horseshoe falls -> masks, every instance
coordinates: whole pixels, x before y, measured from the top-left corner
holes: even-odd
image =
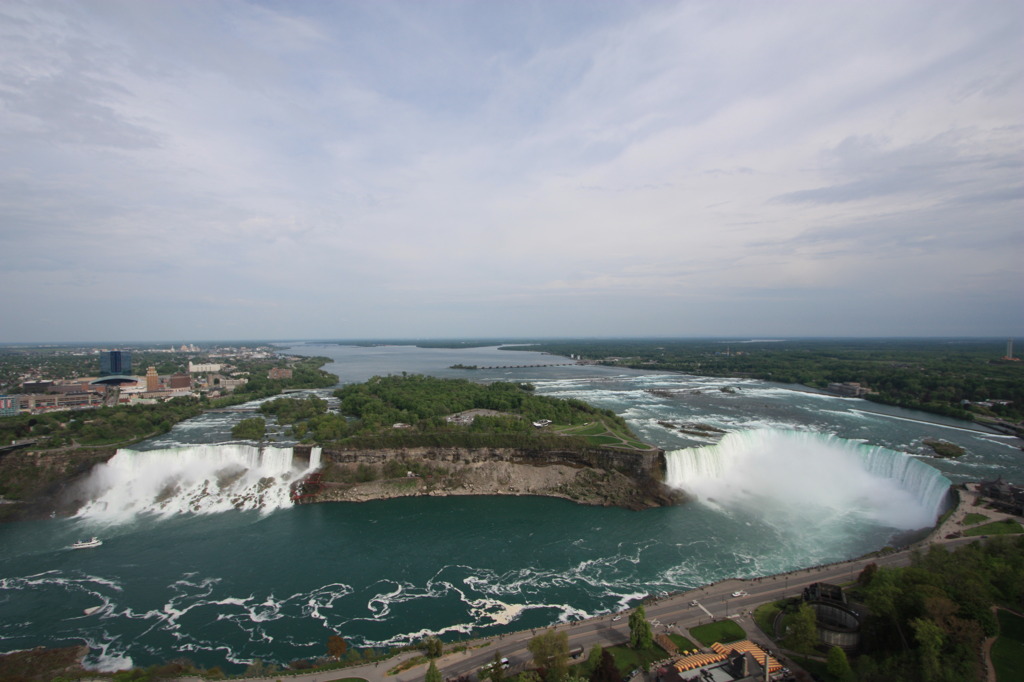
[[[730,433],[715,445],[677,450],[666,454],[668,484],[691,493],[702,502],[721,511],[752,514],[775,526],[799,527],[811,539],[816,533],[828,538],[864,523],[902,530],[912,530],[932,526],[940,513],[951,482],[936,469],[903,453],[827,434],[766,429]]]
[[[313,448],[307,461],[295,458],[292,447],[259,447],[242,444],[203,445],[146,451],[120,450],[107,462],[96,466],[78,493],[87,500],[78,513],[78,517],[114,520],[127,518],[137,514],[152,514],[164,516],[182,513],[212,513],[233,510],[256,510],[269,511],[291,506],[289,484],[320,465],[320,448]]]

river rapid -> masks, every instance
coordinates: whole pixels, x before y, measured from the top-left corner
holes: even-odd
[[[77,518],[0,525],[0,651],[86,643],[91,666],[107,670],[183,657],[235,673],[255,658],[282,663],[324,655],[327,637],[338,632],[354,646],[392,646],[435,633],[448,641],[547,625],[621,609],[650,593],[685,589],[731,577],[748,578],[853,557],[886,545],[895,537],[933,523],[949,482],[996,478],[1024,482],[1020,441],[960,421],[764,382],[645,372],[584,365],[467,371],[447,369],[454,364],[487,366],[565,363],[566,358],[491,348],[449,350],[396,346],[369,348],[308,343],[290,346],[289,353],[332,357],[327,369],[347,383],[404,372],[485,380],[531,381],[543,395],[579,398],[622,414],[642,438],[668,451],[669,479],[698,496],[695,504],[637,512],[580,506],[558,499],[503,497],[408,498],[357,504],[292,505],[266,488],[275,475],[283,486],[306,465],[275,451],[273,462],[254,462],[252,452],[239,448],[231,484],[247,485],[246,471],[261,470],[253,479],[262,496],[257,508],[237,512],[201,489],[210,444],[225,443],[239,414],[208,414],[178,425],[170,433],[137,446],[151,458],[119,456],[137,464],[114,462],[95,474],[98,499],[119,501],[91,506]],[[153,478],[169,461],[194,476],[187,504]],[[968,451],[958,460],[932,459],[922,441],[930,437],[956,442]],[[71,543],[95,535],[104,541],[98,548],[71,550]],[[686,426],[709,425],[727,432],[724,436]],[[237,456],[214,447],[221,458]]]

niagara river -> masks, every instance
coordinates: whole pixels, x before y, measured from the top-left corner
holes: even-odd
[[[578,365],[475,371],[448,369],[455,364],[489,366],[565,363],[565,358],[487,348],[448,350],[407,346],[359,347],[309,343],[285,348],[288,353],[332,357],[325,368],[347,383],[404,372],[492,381],[530,381],[542,395],[579,399],[622,415],[640,437],[666,451],[668,483],[687,490],[696,500],[686,505],[634,512],[534,497],[420,497],[384,501],[291,506],[288,484],[318,464],[319,452],[300,460],[284,438],[267,450],[230,442],[230,427],[245,414],[209,413],[177,425],[170,432],[120,452],[89,475],[89,500],[76,517],[0,525],[0,651],[85,644],[91,649],[85,663],[101,671],[184,658],[237,673],[255,659],[282,664],[322,656],[328,636],[338,633],[356,647],[383,647],[411,643],[433,633],[448,641],[533,628],[622,609],[646,595],[687,589],[732,577],[749,578],[860,556],[935,523],[950,483],[1006,477],[1024,479],[1020,451],[1011,439],[964,422],[778,384]],[[955,461],[930,458],[923,439],[936,437],[960,445],[967,452]],[[93,536],[103,538],[101,547],[73,551],[72,542]],[[696,423],[716,430],[675,428]]]

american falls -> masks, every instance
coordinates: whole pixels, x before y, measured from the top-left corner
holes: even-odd
[[[145,451],[121,449],[107,462],[96,466],[85,481],[79,494],[86,500],[78,512],[78,517],[115,519],[140,514],[170,515],[182,513],[212,513],[230,510],[271,510],[290,506],[290,484],[320,466],[320,448],[311,448],[308,461],[295,457],[291,447],[259,447],[243,444],[204,445]]]

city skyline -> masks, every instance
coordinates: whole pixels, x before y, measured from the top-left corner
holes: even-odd
[[[1024,110],[1024,7],[1014,2],[941,3],[567,2],[298,3],[231,0],[224,2],[6,2],[0,9],[0,267],[0,343],[198,340],[627,337],[1022,337]]]

